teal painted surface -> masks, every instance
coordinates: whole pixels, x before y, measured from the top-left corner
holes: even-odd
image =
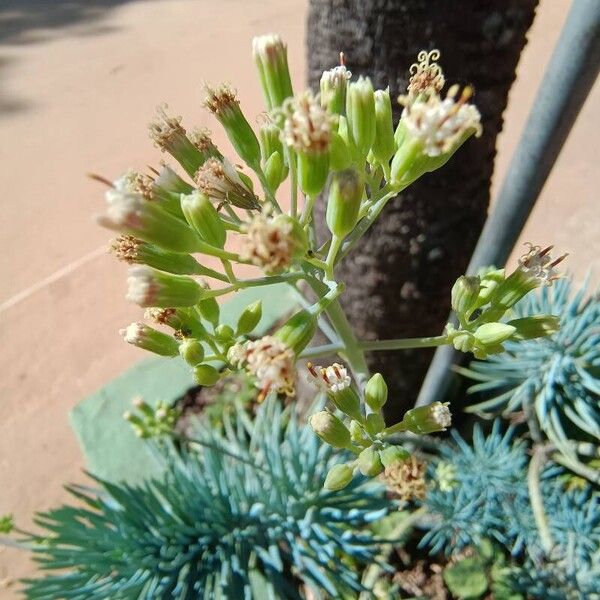
[[[156,357],[142,361],[109,383],[97,392],[82,400],[70,413],[71,425],[77,436],[89,471],[98,477],[112,481],[138,482],[150,475],[156,475],[159,466],[152,456],[149,446],[134,435],[130,426],[122,417],[123,412],[131,408],[131,400],[139,394],[150,404],[179,397],[194,384],[190,371],[180,359]],[[255,332],[262,334],[297,305],[297,297],[292,288],[283,283],[267,287],[250,289],[236,294],[221,307],[221,322],[234,326],[240,314],[249,303],[259,299],[263,300],[263,316]]]

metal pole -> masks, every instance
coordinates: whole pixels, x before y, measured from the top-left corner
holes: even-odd
[[[487,220],[472,257],[467,272],[474,275],[481,266],[505,264],[540,193],[600,69],[600,0],[574,0],[561,34],[546,70],[518,146],[514,154],[494,208]],[[417,405],[427,404],[442,398],[448,390],[452,366],[458,358],[452,347],[445,346],[438,349],[430,366],[417,399]]]

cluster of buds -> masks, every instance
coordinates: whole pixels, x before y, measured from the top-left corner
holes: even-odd
[[[143,438],[158,438],[172,435],[181,413],[179,409],[160,401],[153,407],[148,404],[142,397],[136,397],[132,402],[134,410],[125,412],[122,417],[130,423],[136,436]]]
[[[447,339],[458,350],[465,352],[472,352],[476,358],[484,359],[490,354],[498,353],[504,350],[503,343],[509,340],[523,340],[549,336],[559,329],[559,317],[551,315],[537,315],[515,319],[506,319],[505,316],[515,304],[531,291],[541,286],[549,286],[560,276],[555,267],[566,258],[566,254],[554,259],[551,255],[552,246],[544,248],[528,244],[528,252],[519,259],[517,269],[507,276],[503,269],[485,269],[477,276],[460,276],[452,288],[451,303],[459,321],[458,328],[450,324],[446,328]]]
[[[355,457],[347,463],[335,465],[326,476],[325,487],[330,490],[339,490],[348,485],[357,473],[370,477],[375,477],[383,474],[384,479],[395,492],[404,499],[418,498],[424,489],[424,466],[410,455],[406,449],[393,443],[393,437],[401,431],[421,435],[447,430],[451,423],[451,417],[448,405],[439,402],[409,410],[400,423],[387,427],[382,411],[388,396],[388,390],[384,378],[378,373],[372,376],[367,383],[361,398],[344,366],[336,363],[328,367],[315,366],[309,363],[308,370],[313,381],[327,396],[340,416],[328,410],[319,411],[311,416],[309,422],[314,432],[325,442],[335,448],[350,452]]]

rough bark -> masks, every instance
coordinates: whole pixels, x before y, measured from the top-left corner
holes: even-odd
[[[354,76],[369,75],[377,87],[389,86],[393,99],[405,90],[410,66],[420,49],[439,49],[447,82],[473,85],[476,92],[474,101],[481,112],[484,132],[481,138],[469,140],[448,163],[436,173],[428,174],[390,203],[378,221],[339,269],[339,276],[349,284],[341,302],[361,339],[378,339],[440,334],[448,316],[450,291],[453,282],[465,269],[487,215],[496,143],[516,66],[535,12],[537,0],[322,0],[310,0],[308,27],[309,84],[316,90],[322,70],[337,65],[339,51],[345,51],[348,66]],[[369,358],[372,368],[383,372],[398,400],[395,404],[400,411],[413,403],[432,355],[430,350],[372,354]]]

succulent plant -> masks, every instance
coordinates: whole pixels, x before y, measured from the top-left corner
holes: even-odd
[[[597,292],[586,298],[586,284],[571,298],[571,283],[566,279],[560,279],[552,288],[544,287],[536,294],[529,294],[514,307],[515,316],[519,318],[541,313],[549,313],[560,317],[560,329],[551,336],[515,342],[508,340],[504,345],[507,352],[490,356],[485,360],[472,362],[469,369],[460,370],[463,374],[480,382],[470,387],[469,392],[482,392],[493,395],[490,399],[472,406],[468,410],[474,412],[501,411],[505,414],[523,410],[528,415],[535,415],[541,429],[549,439],[562,446],[569,439],[600,439],[600,300]]]
[[[42,569],[51,573],[45,577],[26,581],[26,597],[32,599],[126,599],[135,598],[170,599],[205,598],[300,598],[303,585],[336,597],[362,589],[357,564],[378,562],[378,544],[366,525],[384,515],[390,507],[379,486],[355,478],[344,491],[333,493],[323,489],[323,481],[335,455],[329,446],[321,444],[308,427],[302,426],[275,402],[266,401],[253,422],[241,411],[225,425],[224,435],[207,426],[200,425],[195,439],[206,447],[200,452],[190,449],[178,454],[171,446],[164,446],[162,456],[170,465],[164,477],[136,486],[97,480],[103,489],[97,493],[70,487],[71,493],[83,502],[83,506],[64,506],[38,515],[37,522],[44,531],[29,540]]]

